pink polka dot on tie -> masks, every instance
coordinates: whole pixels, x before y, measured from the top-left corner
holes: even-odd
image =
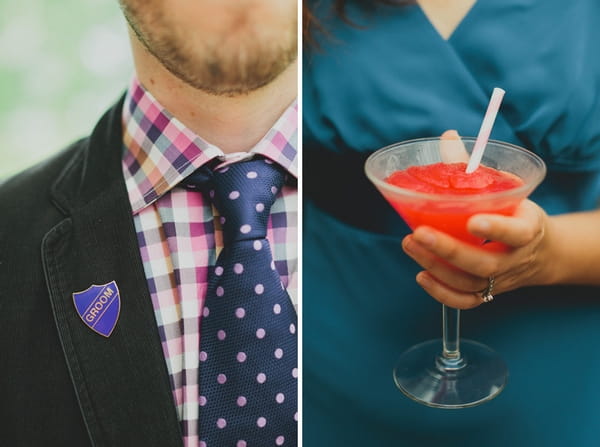
[[[207,447],[207,446],[206,442],[202,441],[200,441],[199,446],[200,447]]]
[[[274,356],[278,359],[281,359],[283,356],[283,350],[281,348],[277,348],[274,352]]]
[[[220,216],[219,220],[222,225],[225,224],[226,220],[225,216]]]
[[[234,272],[237,274],[241,274],[244,270],[244,268],[242,264],[240,263],[236,263],[233,268]]]
[[[245,352],[238,352],[238,353],[236,357],[237,361],[241,363],[245,361],[247,358],[247,356]]]
[[[273,164],[273,161],[271,159],[265,158],[264,161],[267,164],[271,164],[269,165]]]
[[[246,405],[247,404],[247,400],[245,396],[239,396],[237,399],[237,405],[240,407],[242,407]]]
[[[280,314],[281,312],[281,308],[280,304],[275,304],[273,307],[273,312],[276,314]]]
[[[298,419],[298,415],[297,411],[294,415],[294,419],[297,423]]]
[[[266,333],[265,329],[261,328],[259,328],[256,332],[256,334],[257,338],[261,339],[265,337]]]
[[[267,378],[266,379],[266,374],[262,373],[259,373],[256,378],[257,382],[261,384],[265,382]]]
[[[222,341],[223,340],[226,338],[226,332],[223,330],[219,330],[217,333],[217,335],[218,339]]]
[[[219,382],[222,386],[226,381],[227,383],[227,376],[224,374],[219,374],[217,377],[217,382]]]
[[[229,195],[229,199],[234,200],[240,197],[240,195],[239,191],[232,191]]]
[[[256,211],[259,212],[263,212],[265,208],[265,205],[262,203],[257,203],[255,207]]]
[[[284,444],[285,440],[284,436],[278,436],[276,439],[276,445],[280,446]]]
[[[271,192],[274,194],[276,194],[278,190],[278,188],[274,186],[271,187]]]
[[[237,440],[236,447],[247,447],[247,444],[245,440],[239,440],[238,442]]]
[[[245,309],[243,308],[239,308],[237,309],[236,310],[236,317],[242,319],[240,318],[244,318],[245,314]]]
[[[240,232],[244,234],[248,234],[252,229],[251,225],[245,224],[240,227]]]
[[[284,394],[282,393],[278,393],[276,396],[276,402],[280,404],[284,402],[285,398]]]
[[[222,174],[228,171],[229,170],[229,166],[227,166],[220,168],[217,172],[221,174]]]
[[[272,260],[271,262],[271,266],[270,264],[272,270],[275,270],[276,268],[274,260]]]
[[[298,376],[298,370],[297,368],[293,368],[292,372],[292,376],[295,378],[299,377]]]
[[[227,423],[225,419],[221,418],[220,417],[217,421],[217,427],[220,429],[222,429],[226,427]]]
[[[257,420],[257,426],[261,428],[265,427],[267,422],[266,418],[262,417],[259,417]]]
[[[199,405],[201,406],[205,406],[207,402],[207,400],[205,396],[199,396]]]
[[[222,297],[224,294],[224,290],[222,286],[218,286],[216,289],[216,295],[220,297]]]
[[[203,317],[208,317],[210,313],[210,309],[208,307],[204,307],[203,312]]]
[[[289,330],[291,334],[295,334],[296,330],[296,328],[295,324],[291,323],[289,329]]]
[[[257,284],[254,289],[256,294],[261,295],[264,291],[264,286],[261,284]]]
[[[215,275],[217,276],[221,276],[223,274],[224,270],[222,266],[217,266],[215,269]]]
[[[261,250],[262,249],[262,245],[261,241],[257,240],[255,240],[253,244],[254,249],[257,251]]]
[[[215,191],[214,190],[210,190],[209,193],[210,198],[214,198],[215,194]]]
[[[207,360],[207,353],[203,351],[201,351],[199,355],[199,360],[203,362]]]
[[[257,178],[258,175],[257,172],[253,171],[249,171],[246,175],[247,178],[252,179]]]

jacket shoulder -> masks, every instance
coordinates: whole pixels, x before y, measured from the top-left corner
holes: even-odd
[[[23,206],[33,202],[39,205],[44,201],[49,202],[50,198],[50,191],[53,185],[69,165],[76,162],[82,155],[83,148],[87,145],[88,138],[84,138],[74,143],[51,157],[32,166],[12,176],[0,181],[0,205],[3,209],[13,203],[17,203]]]
[[[88,142],[87,138],[76,142],[50,158],[0,182],[0,207],[2,214],[0,221],[0,233],[3,239],[5,235],[26,232],[23,237],[32,236],[31,231],[37,226],[47,229],[55,224],[64,216],[52,201],[51,194],[52,187],[69,165],[77,162],[82,157],[82,153]]]

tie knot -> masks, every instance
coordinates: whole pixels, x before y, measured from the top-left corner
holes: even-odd
[[[268,218],[275,199],[285,180],[285,171],[278,165],[267,159],[261,158],[231,164],[213,171],[203,167],[185,179],[184,184],[187,188],[207,190],[213,203],[221,215],[225,244],[235,241],[264,238],[266,235]]]

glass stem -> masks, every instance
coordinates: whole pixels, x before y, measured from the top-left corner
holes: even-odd
[[[459,369],[465,366],[464,361],[460,353],[460,310],[442,305],[443,310],[442,314],[443,322],[442,326],[443,330],[443,350],[441,358],[439,360],[443,368],[453,370]]]

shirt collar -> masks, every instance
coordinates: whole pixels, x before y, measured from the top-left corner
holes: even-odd
[[[124,152],[122,162],[125,181],[134,215],[151,204],[199,167],[217,157],[226,162],[243,158],[249,154],[260,154],[278,163],[296,178],[298,174],[297,134],[298,130],[298,108],[296,100],[289,106],[262,139],[247,153],[225,155],[218,147],[207,142],[190,130],[160,104],[134,77],[126,96],[123,108],[123,130]]]

